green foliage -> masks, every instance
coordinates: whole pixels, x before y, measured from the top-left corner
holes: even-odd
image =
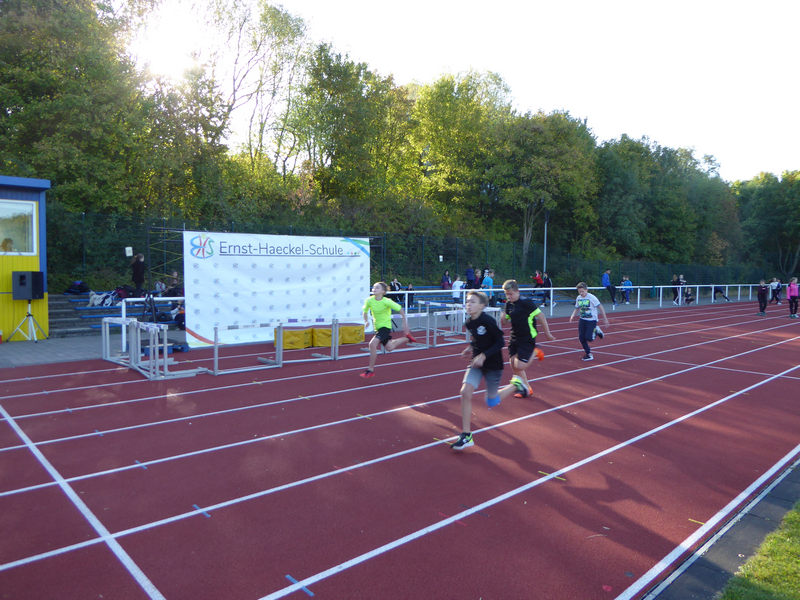
[[[742,227],[749,241],[748,248],[751,255],[757,255],[763,252],[774,252],[777,256],[777,266],[782,277],[790,277],[797,268],[800,257],[800,171],[784,172],[780,179],[772,174],[764,173],[750,181],[735,187],[744,221]]]
[[[124,207],[127,178],[126,161],[134,146],[129,124],[141,109],[137,88],[139,81],[116,36],[118,24],[102,6],[88,0],[36,0],[23,2],[11,0],[2,3],[0,19],[0,92],[5,109],[0,114],[0,168],[5,174],[49,179],[54,183],[50,196],[78,210],[102,210]]]
[[[431,84],[400,86],[324,43],[310,47],[303,20],[264,0],[251,3],[213,1],[204,7],[220,41],[177,83],[138,71],[124,47],[132,26],[146,19],[156,0],[126,0],[113,9],[94,0],[7,0],[0,4],[0,90],[5,110],[0,113],[0,172],[52,180],[53,231],[51,255],[59,273],[119,267],[115,265],[84,265],[83,253],[93,242],[120,246],[102,232],[78,243],[70,226],[80,213],[105,214],[121,220],[176,219],[269,231],[325,228],[358,231],[390,231],[416,237],[478,239],[522,243],[522,252],[498,258],[512,272],[526,272],[544,233],[543,211],[550,211],[549,242],[592,260],[631,259],[662,263],[724,265],[741,260],[760,266],[764,252],[774,253],[782,275],[790,275],[800,259],[800,203],[796,172],[729,185],[719,178],[714,157],[694,158],[692,151],[624,137],[598,145],[586,122],[563,112],[518,113],[512,108],[509,88],[496,73],[445,74]],[[226,145],[236,110],[249,113],[246,142],[232,152]],[[474,253],[485,262],[485,248]]]
[[[797,600],[800,596],[800,503],[785,516],[779,529],[768,536],[758,551],[729,582],[720,597],[721,600]]]

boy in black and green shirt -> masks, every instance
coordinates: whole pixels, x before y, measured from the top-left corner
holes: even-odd
[[[515,377],[522,381],[526,390],[526,394],[518,393],[516,397],[523,397],[533,393],[527,378],[526,371],[534,354],[539,361],[544,360],[544,354],[536,345],[536,340],[538,336],[537,325],[541,328],[548,341],[555,341],[555,337],[550,333],[548,324],[545,316],[533,300],[521,297],[518,284],[515,280],[508,280],[502,285],[507,299],[505,306],[505,317],[511,324],[511,333],[509,345],[509,362]]]

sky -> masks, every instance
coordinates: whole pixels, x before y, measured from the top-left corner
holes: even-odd
[[[311,39],[330,42],[334,49],[384,76],[393,75],[396,83],[431,83],[444,74],[472,70],[497,72],[509,86],[514,105],[520,112],[562,110],[586,121],[600,143],[627,135],[674,148],[693,148],[697,159],[707,154],[714,156],[724,181],[748,180],[765,170],[778,175],[788,170],[800,170],[800,79],[797,74],[800,55],[800,1],[674,0],[670,3],[641,0],[594,2],[583,0],[496,0],[492,2],[437,0],[406,0],[392,3],[369,0],[277,0],[289,12],[305,19]]]

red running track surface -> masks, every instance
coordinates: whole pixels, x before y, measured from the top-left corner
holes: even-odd
[[[576,325],[555,318],[549,323],[557,341],[540,345],[548,356],[528,369],[535,394],[486,410],[479,391],[472,406],[476,446],[457,453],[448,447],[461,430],[459,389],[466,363],[459,355],[462,345],[381,355],[374,379],[360,379],[368,357],[359,349],[346,349],[358,357],[337,362],[295,363],[280,369],[152,382],[109,363],[95,361],[0,371],[0,523],[0,589],[7,598],[155,598],[204,600],[319,597],[332,599],[526,598],[571,599],[640,598],[800,453],[800,411],[796,410],[800,327],[787,317],[756,318],[751,305],[735,304],[615,315],[603,341],[593,343],[594,362],[582,363]],[[256,365],[257,349],[228,348],[223,367]],[[191,351],[187,367],[210,366],[208,353]],[[286,358],[308,356],[299,350]]]

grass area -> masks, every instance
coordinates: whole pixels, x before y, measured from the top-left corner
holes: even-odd
[[[729,582],[719,600],[800,600],[800,501],[785,517],[779,529],[769,535],[756,553]]]

